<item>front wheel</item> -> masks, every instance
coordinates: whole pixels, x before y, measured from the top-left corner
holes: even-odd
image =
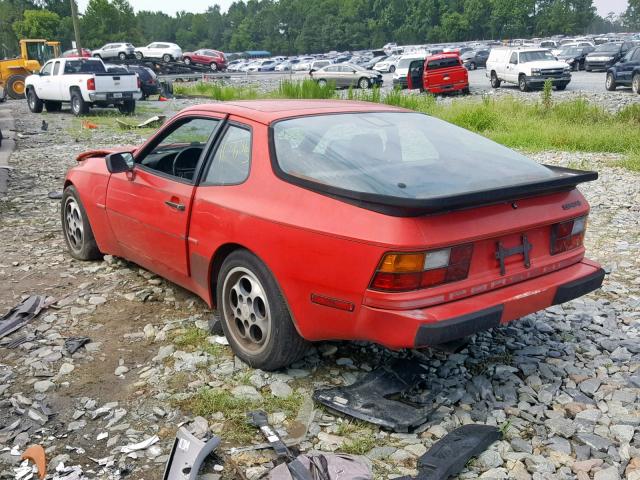
[[[118,109],[121,114],[128,115],[132,115],[135,111],[136,104],[135,100],[125,100],[123,103],[118,105]]]
[[[32,113],[41,113],[43,109],[44,104],[42,100],[38,97],[34,89],[32,88],[27,91],[27,99],[29,108]]]
[[[143,58],[143,54],[140,52],[135,52],[135,58],[139,60],[142,60]]]
[[[518,85],[521,92],[526,92],[529,90],[529,86],[524,75],[519,76],[519,80]]]
[[[9,97],[13,99],[21,99],[25,97],[25,87],[26,75],[17,74],[9,77],[6,84],[6,91]]]
[[[162,60],[166,63],[170,62],[172,59],[171,55],[167,54],[165,54],[162,56]]]
[[[393,65],[392,64],[389,68],[389,73],[394,73],[396,71],[396,67]]]
[[[185,57],[183,60],[183,61],[185,64],[186,65],[191,65],[191,63],[192,63],[190,58],[189,57]]]
[[[96,242],[88,218],[77,191],[73,185],[71,185],[64,189],[62,200],[61,217],[64,239],[71,256],[79,260],[96,260],[102,257]]]
[[[127,56],[126,53],[122,52],[121,51],[118,55],[118,58],[122,61],[126,60]]]
[[[297,332],[285,301],[275,280],[269,270],[256,256],[245,250],[236,250],[225,259],[218,275],[217,284],[217,304],[224,332],[235,354],[252,367],[264,370],[273,370],[287,366],[302,357],[307,349],[308,344]]]
[[[326,87],[327,83],[328,82],[324,79],[319,79],[317,82],[318,86],[322,87]]]
[[[609,72],[606,77],[605,86],[606,90],[611,91],[615,91],[617,87],[615,78],[613,74],[614,73]]]
[[[213,61],[210,65],[210,70],[214,72],[216,72],[218,69],[218,65],[214,62]]]
[[[562,91],[566,89],[567,85],[568,84],[562,83],[564,84],[560,84],[556,85],[556,89],[559,91]]]
[[[473,62],[472,62],[469,64],[470,70],[476,70],[477,68],[476,64]]]
[[[640,94],[640,73],[635,73],[632,79],[632,83],[631,88],[632,88],[632,92],[636,94]]]
[[[359,88],[363,89],[367,89],[371,87],[371,83],[369,79],[365,78],[361,78],[358,83]]]

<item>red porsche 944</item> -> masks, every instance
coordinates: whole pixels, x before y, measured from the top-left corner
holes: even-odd
[[[584,240],[589,205],[575,186],[597,178],[596,173],[542,165],[478,135],[426,115],[385,105],[340,101],[249,101],[200,105],[182,110],[140,148],[85,152],[67,174],[62,202],[62,222],[65,239],[72,256],[84,260],[98,259],[104,253],[126,258],[198,294],[221,315],[223,329],[235,353],[249,364],[267,370],[284,367],[302,356],[309,342],[330,339],[369,340],[394,349],[443,344],[585,294],[601,286],[605,274],[598,264],[585,258]]]

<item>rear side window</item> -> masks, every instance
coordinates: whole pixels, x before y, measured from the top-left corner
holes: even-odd
[[[60,62],[58,61],[56,61],[53,68],[53,76],[58,75],[60,67]]]
[[[99,61],[95,60],[84,60],[81,59],[77,60],[66,60],[64,72],[66,74],[95,73],[106,73],[106,71],[103,63]]]
[[[277,167],[285,178],[296,179],[322,186],[338,188],[352,192],[382,195],[413,199],[423,199],[503,187],[521,183],[537,181],[553,177],[552,171],[511,150],[481,136],[429,116],[416,113],[369,112],[313,116],[280,121],[272,127]]]
[[[208,185],[236,185],[244,182],[247,178],[249,174],[251,153],[251,133],[249,129],[233,125],[230,125],[226,130],[223,137],[216,150],[212,161],[204,181]]]
[[[458,58],[452,58],[445,58],[436,60],[432,60],[428,62],[427,67],[428,70],[434,70],[453,67],[459,65],[459,61]]]

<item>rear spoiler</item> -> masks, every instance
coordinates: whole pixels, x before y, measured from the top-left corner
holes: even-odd
[[[438,196],[424,199],[411,199],[399,197],[350,191],[287,175],[287,180],[311,190],[366,209],[392,216],[409,217],[442,213],[457,210],[513,201],[528,197],[536,196],[574,189],[578,184],[596,180],[599,174],[594,171],[585,171],[556,166],[544,165],[555,173],[554,177],[547,179],[522,183],[491,189],[472,191],[451,195]]]

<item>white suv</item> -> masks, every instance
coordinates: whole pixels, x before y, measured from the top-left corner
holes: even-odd
[[[543,87],[545,80],[551,80],[553,85],[559,90],[564,90],[571,80],[571,68],[564,62],[558,61],[549,50],[537,48],[492,48],[486,66],[486,75],[490,78],[491,86],[497,89],[504,82],[516,84],[523,93],[534,87]]]
[[[144,58],[150,58],[161,59],[165,62],[180,60],[182,57],[182,50],[177,44],[165,42],[155,42],[143,47],[135,48],[135,57],[140,60]]]
[[[99,58],[106,60],[117,58],[121,61],[134,56],[135,47],[129,43],[111,43],[105,45],[99,49],[91,51],[93,56]]]

